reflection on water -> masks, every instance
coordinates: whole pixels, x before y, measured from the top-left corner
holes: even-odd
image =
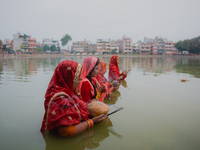
[[[58,136],[58,134],[48,133],[49,134],[44,134],[43,137],[46,143],[46,150],[54,150],[58,149],[65,150],[63,149],[78,150],[84,150],[85,148],[92,149],[99,147],[101,142],[105,140],[108,136],[109,138],[109,133],[120,139],[122,138],[122,135],[116,133],[112,127],[113,126],[111,121],[108,117],[105,121],[100,124],[95,125],[95,129],[96,127],[95,131],[94,128],[91,128],[83,133],[75,137],[69,138],[67,140]]]
[[[128,57],[120,57],[120,61],[119,68],[122,70],[127,70],[133,68],[138,70],[143,71],[143,75],[149,75],[149,73],[154,73],[155,77],[161,74],[165,74],[166,72],[170,72],[174,70],[179,73],[187,73],[193,76],[193,77],[200,78],[200,59],[186,58],[174,58],[168,57],[164,58],[160,57],[161,58],[145,57],[132,57],[134,58]],[[70,57],[64,58],[60,57],[52,58],[54,57],[46,58],[8,58],[0,59],[0,81],[4,79],[14,81],[26,82],[30,82],[29,78],[30,78],[35,75],[38,71],[42,71],[47,73],[52,72],[59,63],[64,60],[67,59],[73,60],[82,63],[86,56],[78,56],[76,57]],[[100,57],[101,61],[108,63],[107,67],[109,66],[110,58],[111,57]]]
[[[111,116],[104,122],[97,124],[91,129],[86,131],[76,137],[65,139],[61,138],[54,134],[50,134],[43,136],[39,131],[41,126],[42,118],[44,114],[44,96],[49,82],[57,65],[62,61],[68,59],[76,61],[81,64],[87,56],[77,56],[75,57],[23,58],[0,58],[0,93],[1,97],[0,102],[0,131],[1,139],[0,141],[1,149],[18,149],[22,150],[31,149],[111,149],[119,150],[124,149],[171,149],[175,150],[200,149],[199,138],[200,140],[200,132],[199,130],[200,122],[199,118],[200,114],[199,87],[200,89],[200,59],[167,57],[153,58],[155,57],[120,57],[120,62],[119,67],[121,71],[131,69],[125,81],[122,81],[119,89],[111,93],[109,98],[103,101],[109,105],[110,110],[109,113],[115,110],[117,106],[123,107],[123,110]],[[111,57],[100,57],[101,61],[106,62],[108,68]],[[180,79],[186,79],[190,82],[180,82]],[[108,70],[104,76],[108,77]]]

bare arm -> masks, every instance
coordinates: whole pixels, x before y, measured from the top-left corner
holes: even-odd
[[[86,130],[88,128],[88,124],[85,120],[84,122],[79,123],[81,124],[75,125],[75,127],[74,136],[79,134]],[[107,118],[107,115],[104,116],[100,115],[98,116],[97,116],[91,119],[93,122],[93,124],[97,123],[101,123],[103,121]]]

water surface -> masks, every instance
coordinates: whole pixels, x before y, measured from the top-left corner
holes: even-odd
[[[1,97],[0,102],[0,141],[1,149],[6,150],[20,149],[21,150],[32,150],[39,149],[43,150],[60,149],[113,149],[117,150],[126,149],[143,149],[184,150],[199,150],[200,148],[200,92],[200,59],[186,58],[176,57],[178,58],[162,57],[158,58],[150,57],[120,57],[120,62],[119,66],[121,71],[131,69],[127,77],[118,90],[111,94],[110,98],[103,101],[110,107],[110,112],[120,107],[124,107],[124,109],[112,115],[102,123],[96,125],[92,128],[77,136],[72,138],[66,139],[61,138],[54,134],[43,135],[39,132],[44,112],[44,97],[48,84],[56,66],[63,60],[70,59],[82,63],[86,57],[77,56],[75,57],[27,58],[0,58],[0,93]],[[101,61],[109,63],[111,57],[100,57]],[[187,82],[181,82],[180,79],[187,79]],[[104,75],[108,77],[108,72]]]

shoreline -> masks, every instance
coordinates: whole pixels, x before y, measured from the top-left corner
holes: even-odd
[[[35,57],[39,58],[54,57],[75,57],[73,56],[82,57],[92,56],[95,57],[110,57],[115,54],[108,54],[96,55],[82,55],[66,54],[22,54],[18,55],[10,55],[0,56],[0,59],[5,58],[37,58]],[[150,57],[148,58],[152,57],[157,58],[163,57],[163,58],[167,57],[168,59],[168,57],[175,58],[200,58],[200,55],[191,56],[185,55],[130,55],[116,54],[117,55],[120,57]]]

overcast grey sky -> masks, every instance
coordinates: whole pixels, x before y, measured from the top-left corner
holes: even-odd
[[[200,36],[200,0],[136,0],[138,1],[132,0],[0,0],[0,40],[9,39],[13,39],[12,35],[18,32],[30,35],[38,41],[36,42],[42,42],[42,38],[53,38],[60,41],[60,39],[66,34],[71,35],[73,41],[80,41],[85,39],[95,43],[98,38],[107,39],[111,38],[115,40],[120,39],[124,35],[131,37],[133,42],[137,42],[139,40],[143,40],[145,36],[148,38],[154,38],[157,36],[166,38],[175,42],[186,39],[190,39],[194,37]]]

